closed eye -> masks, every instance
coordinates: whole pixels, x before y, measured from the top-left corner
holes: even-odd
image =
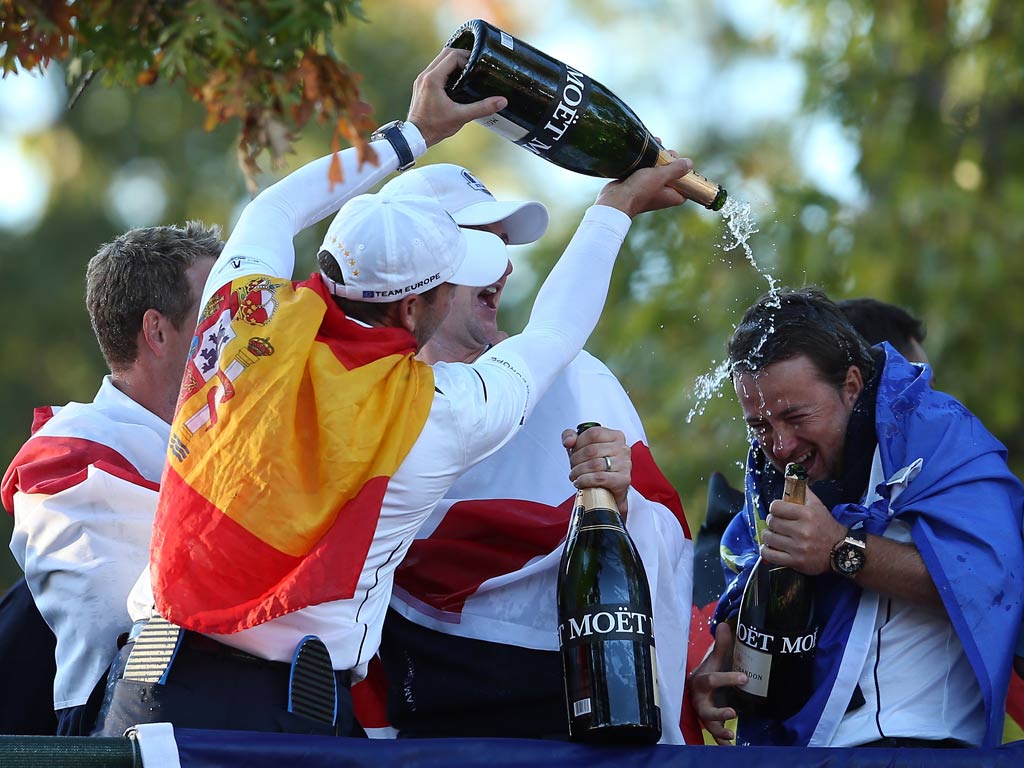
[[[798,426],[808,420],[811,415],[800,411],[800,413],[793,413],[786,415],[785,419],[786,423],[794,426]]]
[[[747,426],[753,433],[759,437],[767,433],[769,426],[765,423],[748,423]]]

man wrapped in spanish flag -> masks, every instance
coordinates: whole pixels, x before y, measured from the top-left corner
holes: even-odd
[[[351,735],[356,731],[348,685],[361,678],[377,648],[396,570],[421,524],[461,473],[510,439],[561,369],[577,355],[599,317],[616,255],[634,214],[682,204],[684,198],[666,184],[692,168],[686,159],[606,185],[541,289],[527,327],[471,364],[424,364],[413,357],[447,314],[454,285],[484,286],[499,280],[509,264],[502,240],[491,233],[462,230],[438,203],[424,197],[363,195],[393,171],[409,168],[428,147],[454,134],[465,122],[493,114],[507,105],[501,96],[461,106],[443,92],[447,77],[466,62],[466,52],[446,49],[417,77],[407,122],[388,124],[375,134],[376,165],[360,164],[355,148],[340,153],[344,184],[329,184],[330,157],[315,161],[266,190],[245,208],[207,282],[171,434],[153,533],[150,566],[128,599],[135,626],[115,661],[98,733],[117,736],[138,722],[169,722],[181,727]],[[340,208],[319,251],[319,272],[303,282],[292,282],[294,234]]]

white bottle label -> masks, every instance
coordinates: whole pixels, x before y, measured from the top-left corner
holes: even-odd
[[[767,696],[770,678],[772,655],[758,650],[738,640],[735,645],[733,659],[733,671],[743,672],[748,676],[748,682],[738,688],[750,694],[763,697]]]
[[[655,652],[651,652],[651,668],[653,685],[654,701],[655,706],[660,710],[660,691],[658,673],[657,656]]]
[[[588,109],[592,88],[590,79],[582,73],[564,64],[558,97],[551,105],[547,114],[534,128],[530,134],[517,141],[519,145],[539,156],[547,158],[549,154],[557,149]]]
[[[481,118],[474,121],[493,131],[504,138],[513,142],[517,142],[522,139],[527,135],[527,130],[496,113],[487,117]]]

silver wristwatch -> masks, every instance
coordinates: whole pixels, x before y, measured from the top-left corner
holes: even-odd
[[[401,129],[404,125],[404,121],[394,120],[379,127],[369,136],[372,141],[383,139],[387,140],[396,152],[399,164],[397,170],[402,173],[415,165],[415,158],[411,148]]]

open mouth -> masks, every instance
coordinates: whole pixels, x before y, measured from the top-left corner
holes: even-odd
[[[500,300],[500,296],[505,282],[502,280],[483,289],[478,294],[478,300],[481,305],[493,311],[497,311]]]
[[[788,459],[787,463],[791,462],[801,464],[808,473],[811,473],[817,455],[815,450],[808,450],[797,456],[794,456]]]

